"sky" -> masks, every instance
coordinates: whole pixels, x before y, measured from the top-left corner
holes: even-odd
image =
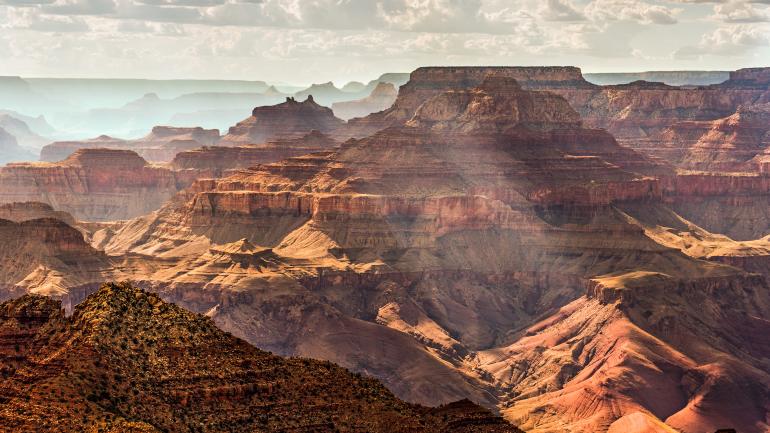
[[[587,72],[662,70],[728,70],[752,66],[770,66],[770,0],[251,0],[0,0],[0,74],[33,77],[57,77],[245,79],[297,84],[372,80],[384,72],[407,72],[424,65],[575,65]]]

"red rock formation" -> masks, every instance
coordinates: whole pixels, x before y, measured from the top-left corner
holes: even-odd
[[[249,118],[230,128],[228,134],[223,137],[219,145],[230,145],[260,144],[278,138],[284,139],[298,138],[307,134],[314,130],[324,133],[332,131],[340,127],[345,122],[335,117],[331,109],[316,104],[310,95],[306,100],[300,103],[291,98],[287,98],[286,102],[272,106],[256,107]]]
[[[134,151],[146,160],[164,162],[171,161],[177,153],[203,146],[214,145],[219,139],[219,131],[215,129],[207,130],[199,127],[193,128],[186,128],[163,126],[155,126],[150,134],[138,140],[125,140],[104,136],[89,140],[56,142],[46,146],[41,150],[41,161],[55,162],[63,160],[79,149],[100,148],[127,150]]]
[[[354,118],[363,117],[372,113],[383,111],[393,105],[399,93],[393,84],[380,82],[370,95],[362,99],[353,101],[337,102],[332,105],[335,116],[345,120]]]
[[[770,96],[767,80],[763,78],[768,71],[762,68],[734,71],[732,79],[720,84],[701,87],[678,87],[657,83],[640,82],[611,86],[596,86],[584,80],[578,68],[557,67],[448,67],[444,68],[421,68],[413,72],[409,83],[403,86],[394,105],[386,111],[355,120],[337,133],[344,137],[362,137],[387,127],[399,125],[409,120],[421,103],[442,91],[478,85],[487,75],[501,75],[517,79],[525,89],[548,90],[561,94],[578,112],[589,127],[606,129],[624,144],[646,151],[656,157],[656,136],[674,123],[687,120],[715,120],[733,114],[741,105],[767,101]]]
[[[185,185],[179,185],[173,171],[151,166],[134,152],[125,150],[97,149],[80,149],[60,163],[14,163],[0,169],[0,202],[8,203],[12,202],[35,201],[47,203],[59,210],[67,212],[79,219],[97,221],[131,218],[153,211]]]

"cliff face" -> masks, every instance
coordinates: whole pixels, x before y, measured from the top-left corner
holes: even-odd
[[[521,432],[485,410],[466,401],[435,409],[410,405],[398,400],[375,380],[355,375],[330,363],[303,359],[283,359],[259,350],[216,328],[211,320],[163,302],[158,297],[125,285],[109,284],[87,298],[68,319],[61,312],[60,305],[44,298],[27,296],[0,305],[0,358],[3,362],[1,423],[6,428],[21,431],[36,430],[70,432],[98,429],[109,431],[182,432],[204,425],[210,430],[239,432],[287,430],[397,432]]]
[[[394,84],[379,82],[370,95],[362,99],[353,101],[337,102],[332,105],[335,116],[345,120],[361,117],[387,109],[395,102],[398,92]]]
[[[101,136],[91,140],[55,142],[43,147],[40,157],[41,161],[54,162],[62,161],[79,149],[102,148],[120,150],[132,150],[148,161],[168,162],[172,160],[176,154],[183,151],[190,150],[203,146],[214,145],[220,138],[218,130],[214,129],[209,130],[201,128],[185,128],[162,126],[155,126],[150,134],[138,140],[123,140],[105,136]]]
[[[342,120],[335,117],[331,109],[321,106],[314,102],[311,95],[306,100],[300,103],[291,98],[287,98],[286,102],[272,106],[256,107],[249,118],[230,128],[228,134],[223,137],[220,143],[222,145],[230,145],[259,144],[277,138],[298,138],[315,130],[325,134],[345,124]]]
[[[134,152],[125,150],[93,149],[80,149],[60,163],[14,163],[0,169],[0,203],[36,201],[50,204],[55,208],[69,213],[79,219],[97,221],[132,218],[155,210],[179,189],[174,173],[167,169],[150,166]]]

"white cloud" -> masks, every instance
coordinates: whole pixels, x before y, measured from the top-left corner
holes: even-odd
[[[770,43],[770,34],[767,28],[754,25],[738,25],[734,26],[724,26],[720,27],[713,32],[702,36],[701,40],[697,45],[687,46],[677,49],[674,53],[674,57],[679,59],[696,58],[706,55],[733,56],[739,56],[744,54],[750,50],[759,47],[767,47]]]
[[[586,6],[586,15],[593,20],[601,22],[624,21],[632,21],[644,24],[664,24],[668,25],[678,23],[677,16],[680,10],[669,8],[663,5],[648,3],[644,1],[636,0],[594,0]]]
[[[729,23],[742,23],[765,22],[770,20],[770,16],[766,7],[762,9],[750,3],[743,1],[732,1],[715,5],[714,10],[714,18],[721,21]]]
[[[539,14],[545,21],[582,21],[586,19],[583,13],[569,0],[545,0],[539,9]]]

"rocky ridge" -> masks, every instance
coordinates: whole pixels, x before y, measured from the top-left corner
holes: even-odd
[[[3,367],[0,396],[4,402],[0,415],[0,422],[6,429],[27,430],[135,432],[186,431],[203,427],[204,431],[248,431],[493,432],[520,432],[516,428],[467,401],[433,409],[402,403],[375,380],[355,375],[328,362],[299,359],[283,359],[257,349],[218,329],[211,320],[162,301],[157,296],[133,288],[127,284],[106,284],[77,307],[71,317],[63,316],[59,303],[42,297],[27,296],[0,304],[0,357]]]

